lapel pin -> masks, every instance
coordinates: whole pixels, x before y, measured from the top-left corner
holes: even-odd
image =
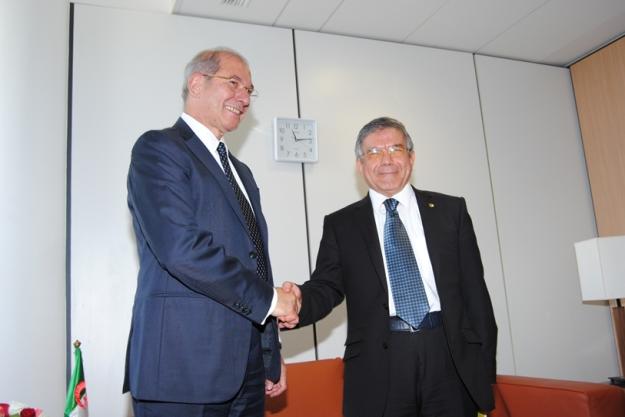
[[[435,206],[435,204],[430,202],[429,204],[428,202],[428,207],[430,208],[434,208]]]

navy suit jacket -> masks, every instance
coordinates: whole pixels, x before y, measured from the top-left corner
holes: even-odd
[[[268,281],[261,280],[256,273],[256,253],[234,192],[221,168],[200,140],[181,118],[172,128],[144,133],[133,147],[128,177],[128,204],[132,215],[138,250],[140,265],[127,352],[124,391],[130,390],[135,399],[193,403],[213,403],[227,401],[234,396],[242,384],[248,360],[252,325],[260,329],[266,378],[277,382],[280,375],[280,361],[276,322],[271,316],[264,326],[260,325],[268,311],[273,297],[273,281],[267,252]],[[261,210],[259,191],[248,166],[230,156],[248,195],[267,249],[267,226]]]
[[[387,281],[371,201],[369,196],[327,216],[324,221],[324,227],[316,264],[311,280],[301,286],[303,299],[299,325],[304,326],[321,319],[346,298],[348,328],[344,359],[344,416],[349,417],[378,417],[383,414],[389,387],[389,314]],[[422,221],[428,251],[440,300],[445,334],[457,372],[480,410],[492,410],[494,406],[491,384],[495,384],[497,330],[491,302],[483,276],[483,269],[474,229],[463,198],[414,189]]]

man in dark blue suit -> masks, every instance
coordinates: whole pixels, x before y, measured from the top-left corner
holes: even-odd
[[[267,248],[267,226],[261,210],[259,191],[249,168],[230,154],[223,140],[225,134],[236,129],[249,108],[254,89],[248,64],[238,53],[224,48],[199,52],[186,67],[183,91],[184,112],[172,128],[145,132],[133,147],[128,177],[128,199],[138,246],[140,265],[127,353],[124,392],[131,391],[135,417],[261,417],[264,412],[264,395],[277,396],[286,388],[285,368],[280,356],[276,316],[296,320],[297,306],[293,295],[274,288]]]

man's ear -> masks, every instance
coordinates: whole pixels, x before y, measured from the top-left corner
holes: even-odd
[[[204,84],[203,85],[205,76],[198,72],[191,74],[187,81],[187,87],[189,92],[189,96],[196,98],[198,97]]]
[[[362,176],[363,173],[363,168],[361,158],[357,158],[356,161],[356,167],[358,171]]]

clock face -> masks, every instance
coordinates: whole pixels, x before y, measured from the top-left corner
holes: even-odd
[[[318,158],[317,129],[315,120],[283,118],[274,118],[274,157],[277,161],[298,162],[316,162]]]

